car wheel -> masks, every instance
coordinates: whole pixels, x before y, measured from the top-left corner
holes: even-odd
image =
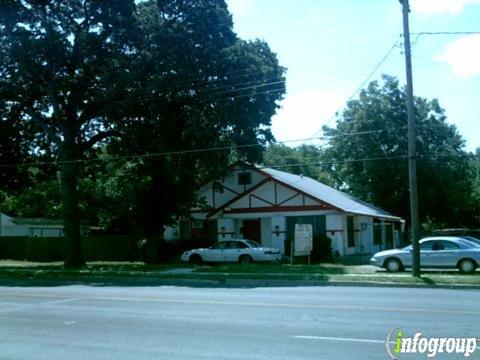
[[[392,259],[387,260],[385,264],[385,268],[386,268],[388,272],[398,272],[402,270],[402,264],[400,261],[400,260],[392,258]]]
[[[197,254],[192,254],[189,258],[189,262],[190,264],[199,265],[203,263],[203,260],[201,256]]]
[[[251,256],[247,255],[242,255],[241,257],[240,255],[239,262],[242,264],[249,264],[253,263],[253,258]]]
[[[476,267],[476,263],[472,260],[468,259],[465,259],[460,262],[458,267],[462,273],[471,273],[475,271]]]

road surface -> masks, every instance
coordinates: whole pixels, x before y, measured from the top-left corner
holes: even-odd
[[[465,290],[347,287],[202,288],[165,286],[103,286],[99,284],[35,287],[0,286],[0,360],[29,359],[110,359],[114,360],[139,359],[251,359],[386,359],[385,341],[387,333],[394,328],[402,328],[409,337],[419,330],[426,336],[480,337],[480,291]],[[427,359],[426,355],[409,356],[402,354],[402,359],[415,358]],[[480,358],[479,348],[470,358]],[[461,354],[443,358],[464,358]]]

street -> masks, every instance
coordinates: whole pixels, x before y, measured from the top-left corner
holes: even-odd
[[[254,288],[210,288],[159,286],[98,286],[79,285],[32,287],[5,286],[0,288],[0,360],[31,359],[189,359],[386,359],[385,340],[388,332],[394,328],[401,328],[410,336],[421,331],[425,336],[480,337],[480,292],[471,290],[419,289],[370,287],[276,287]],[[402,354],[402,358],[427,358],[426,354],[413,356]],[[480,358],[479,349],[469,358]],[[464,358],[454,354],[447,358]]]

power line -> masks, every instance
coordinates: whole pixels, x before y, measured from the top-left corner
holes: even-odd
[[[266,169],[264,168],[278,169],[293,168],[298,167],[327,165],[346,164],[363,163],[370,162],[383,161],[404,160],[408,159],[408,155],[403,155],[381,156],[373,157],[369,157],[354,159],[323,161],[316,161],[300,163],[280,164],[268,164],[256,165],[258,169]],[[480,158],[480,154],[457,154],[455,155],[443,155],[419,156],[417,160],[427,160],[436,162],[445,161],[445,159],[474,158]],[[133,175],[129,173],[121,175],[115,175],[99,174],[98,177],[103,178],[119,178],[131,176]],[[83,176],[79,176],[78,179],[86,179],[97,178],[97,176],[87,175]],[[191,170],[181,169],[176,171],[176,173],[191,173]],[[157,174],[167,173],[167,171],[156,171]]]
[[[379,61],[368,75],[362,82],[354,92],[347,100],[347,103],[353,99],[363,88],[364,86],[376,72],[386,61],[392,53],[394,49],[398,46],[398,41],[395,41],[391,48],[389,49],[383,58]],[[341,109],[337,110],[319,130],[314,133],[314,137],[315,136],[320,132],[321,132],[324,126],[328,126],[333,119],[334,119],[336,114],[336,113]]]
[[[449,31],[441,31],[437,32],[412,32],[409,34],[414,35],[420,36],[423,35],[463,35],[480,34],[480,31],[463,31],[459,32]]]
[[[262,147],[264,145],[257,143],[250,143],[252,144],[235,145],[219,147],[214,147],[198,149],[184,150],[163,152],[143,154],[136,154],[103,158],[89,159],[82,159],[63,161],[50,161],[30,163],[0,164],[0,167],[20,167],[33,166],[56,165],[67,163],[80,163],[99,162],[114,161],[136,159],[140,159],[156,157],[179,155],[188,154],[209,152],[230,150],[234,148]],[[319,137],[277,141],[276,144],[283,144],[316,140],[326,140],[349,136],[355,136],[387,132],[406,129],[406,127],[397,127],[395,128],[381,129],[353,132],[340,134],[333,136],[325,136]]]
[[[261,165],[260,168],[275,168],[296,167],[305,166],[324,165],[328,165],[348,163],[369,162],[385,160],[390,160],[407,159],[408,155],[403,155],[385,156],[362,158],[356,159],[340,160],[324,161],[320,161],[304,163],[287,164],[273,165]],[[447,159],[470,158],[480,158],[480,154],[458,154],[454,155],[443,155],[417,156],[417,160],[424,160],[441,161]]]
[[[90,159],[85,159],[66,161],[56,161],[29,163],[23,164],[19,163],[15,164],[0,164],[0,167],[18,167],[33,166],[56,165],[64,163],[79,163],[102,162],[151,158],[157,157],[197,153],[201,153],[215,151],[231,150],[233,148],[237,148],[258,147],[263,145],[256,143],[254,144],[249,144],[234,146],[217,147],[189,150],[153,153],[147,154],[137,154],[104,158]],[[384,156],[367,158],[343,160],[338,160],[327,162],[323,161],[309,163],[291,164],[287,164],[277,165],[283,167],[293,166],[304,166],[328,164],[349,163],[394,159],[406,159],[409,155],[396,155],[394,156]],[[338,137],[370,134],[405,129],[405,127],[398,127],[398,128],[374,130],[342,134],[332,137],[311,138],[290,140],[281,141],[276,143],[285,143],[305,141],[319,139],[329,139]],[[475,158],[480,157],[480,154],[475,154],[467,153],[465,154],[417,156],[419,160],[425,159],[438,160],[466,158]],[[268,166],[265,167],[275,167],[276,165]]]

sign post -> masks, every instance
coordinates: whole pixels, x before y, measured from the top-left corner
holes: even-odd
[[[291,254],[291,262],[293,262],[293,256],[308,256],[308,265],[310,265],[310,258],[311,252],[313,248],[313,229],[311,224],[296,224],[295,229],[294,250]]]

